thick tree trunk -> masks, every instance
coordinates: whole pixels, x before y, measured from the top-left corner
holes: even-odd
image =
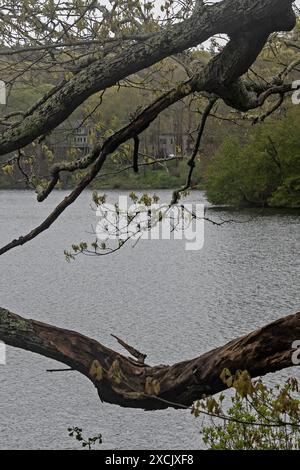
[[[224,0],[205,7],[201,12],[196,12],[188,19],[179,23],[163,28],[145,41],[129,45],[114,54],[109,54],[105,57],[101,58],[79,72],[70,80],[60,86],[43,99],[20,123],[9,128],[0,135],[0,155],[4,155],[27,145],[40,136],[48,133],[71,115],[73,111],[92,95],[100,91],[113,86],[127,77],[153,65],[165,58],[200,44],[219,33],[232,37],[243,32],[251,33],[255,42],[257,30],[269,33],[277,31],[287,31],[293,29],[295,25],[295,16],[292,10],[292,5],[295,0]]]
[[[169,407],[178,408],[182,406],[189,406],[204,395],[212,395],[226,388],[219,377],[225,367],[233,373],[238,370],[248,370],[252,377],[260,376],[292,366],[293,342],[300,339],[300,313],[283,318],[243,337],[236,339],[225,345],[200,356],[195,359],[175,364],[171,366],[163,365],[152,367],[143,363],[143,356],[121,342],[132,354],[138,357],[139,361],[124,356],[104,346],[97,341],[80,334],[36,321],[23,318],[0,307],[0,339],[9,345],[31,351],[64,363],[88,377],[94,384],[102,401],[122,406],[149,410],[162,409]]]

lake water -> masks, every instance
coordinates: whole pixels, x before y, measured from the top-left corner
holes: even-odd
[[[110,335],[116,334],[148,355],[148,364],[169,363],[189,359],[278,318],[299,311],[300,301],[299,277],[300,214],[269,211],[244,213],[232,213],[220,210],[209,210],[209,215],[217,220],[234,218],[237,223],[216,227],[209,223],[205,224],[205,245],[201,251],[191,252],[185,251],[185,241],[142,241],[134,248],[128,245],[114,255],[100,258],[81,257],[69,264],[65,262],[63,252],[75,242],[90,239],[88,233],[97,220],[90,207],[91,193],[87,191],[72,207],[68,209],[52,228],[32,242],[5,255],[0,258],[0,305],[22,315],[59,326],[76,330],[93,337],[108,346],[123,352]],[[9,347],[7,351],[7,366],[0,366],[0,448],[30,449],[35,448],[79,448],[67,435],[68,426],[81,426],[87,436],[103,433],[103,449],[192,449],[201,447],[200,429],[202,420],[193,418],[188,412],[171,410],[153,412],[125,409],[101,403],[92,384],[77,372],[50,374],[45,369],[62,367],[58,363],[34,354]],[[26,232],[42,221],[54,205],[64,196],[64,192],[55,192],[44,204],[35,203],[34,193],[19,191],[0,191],[0,241],[1,245]],[[294,369],[270,377],[274,381],[295,373]],[[203,193],[194,193],[192,199],[204,202]],[[162,191],[160,196],[167,201],[170,197],[170,192]],[[111,200],[117,199],[119,192],[109,192]]]

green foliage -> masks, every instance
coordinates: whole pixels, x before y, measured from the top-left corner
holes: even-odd
[[[274,207],[281,207],[300,208],[300,175],[297,176],[287,177],[283,182],[281,186],[278,187],[276,192],[272,196],[270,199],[270,205]]]
[[[105,223],[100,233],[107,239],[101,242],[97,239],[91,243],[82,242],[72,245],[71,250],[64,250],[64,255],[67,262],[73,261],[78,255],[99,256],[103,256],[114,253],[130,240],[137,242],[144,232],[149,230],[161,222],[163,217],[167,215],[167,206],[164,207],[164,216],[160,207],[156,207],[160,201],[160,197],[156,194],[151,195],[146,193],[139,196],[133,191],[129,194],[129,198],[132,204],[128,211],[119,207],[119,203],[115,203],[111,208],[110,204],[106,205],[107,199],[106,195],[100,195],[97,191],[93,191],[92,198],[96,208],[103,207],[102,220]],[[142,223],[137,219],[142,213],[146,213],[146,220]],[[127,225],[118,221],[119,216],[127,221]],[[117,243],[110,245],[110,238]],[[135,220],[137,221],[132,227],[131,224]]]
[[[234,376],[226,369],[221,377],[224,383],[233,390],[233,394],[230,398],[231,404],[225,399],[225,395],[221,394],[218,398],[209,397],[198,402],[194,405],[193,414],[197,417],[204,413],[213,417],[211,425],[203,427],[201,432],[204,443],[212,450],[300,450],[300,397],[297,379],[291,378],[282,385],[278,385],[273,388],[265,385],[261,380],[252,381],[247,371],[239,371]]]
[[[174,189],[180,187],[185,184],[187,171],[188,171],[187,160],[185,160],[178,162],[171,162],[167,163],[165,168],[158,169],[152,166],[141,168],[139,174],[135,174],[132,169],[115,175],[108,176],[110,178],[100,179],[93,183],[93,188],[98,189],[109,189],[140,190],[163,189]],[[195,170],[193,177],[193,184],[202,184],[203,180],[199,166]],[[118,166],[112,164],[111,171],[118,171]]]
[[[227,137],[216,153],[206,171],[206,184],[208,200],[215,204],[226,204],[238,206],[245,205],[300,208],[300,143],[298,138],[300,130],[300,110],[297,106],[290,110],[287,115],[279,120],[274,118],[267,123],[259,124],[246,135],[247,143],[243,145],[242,138]]]
[[[102,444],[102,435],[100,434],[94,437],[86,438],[85,439],[82,433],[84,431],[80,428],[76,427],[71,427],[73,428],[68,428],[68,430],[69,436],[74,438],[79,442],[81,443],[82,447],[88,449],[88,450],[92,450],[92,446],[94,446],[98,443],[99,445]]]

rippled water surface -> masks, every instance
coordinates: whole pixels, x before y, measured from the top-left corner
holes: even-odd
[[[261,213],[233,213],[210,209],[208,214],[216,220],[234,218],[237,223],[216,227],[209,223],[205,224],[205,244],[202,251],[186,252],[184,241],[142,241],[134,249],[128,245],[114,255],[99,259],[82,257],[69,264],[64,261],[63,251],[74,242],[88,239],[91,226],[96,223],[96,217],[90,207],[91,193],[86,192],[76,204],[68,210],[47,233],[20,249],[16,249],[0,258],[0,305],[22,315],[78,331],[97,339],[106,345],[122,351],[112,338],[112,332],[148,354],[148,363],[171,363],[191,358],[280,317],[298,311],[300,303],[299,277],[300,214],[269,211]],[[159,449],[198,448],[201,441],[199,434],[201,420],[196,420],[187,412],[169,410],[149,413],[137,410],[130,410],[100,403],[93,387],[88,380],[76,372],[51,374],[45,369],[61,367],[58,363],[31,353],[7,347],[7,366],[0,366],[0,448],[79,448],[67,435],[67,426],[81,426],[89,436],[102,432],[104,440],[102,448],[127,449]],[[40,206],[34,201],[34,193],[19,191],[0,191],[0,241],[1,245],[34,227],[65,194],[58,191]],[[193,200],[204,201],[202,193],[194,193]],[[162,199],[168,200],[171,195],[167,192],[161,192]],[[111,200],[118,197],[118,193],[110,192]],[[278,380],[284,376],[278,374],[270,379]]]

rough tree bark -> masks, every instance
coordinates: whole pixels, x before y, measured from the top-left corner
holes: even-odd
[[[153,34],[147,41],[136,43],[94,62],[47,95],[18,122],[0,134],[0,155],[22,148],[38,137],[51,131],[91,95],[114,85],[126,77],[152,65],[164,58],[197,45],[217,33],[227,34],[231,39],[222,52],[201,69],[183,86],[169,92],[147,108],[133,121],[104,142],[103,146],[97,144],[89,158],[88,164],[92,164],[89,173],[81,179],[76,187],[54,210],[43,223],[25,236],[11,242],[0,250],[0,255],[31,240],[48,228],[81,193],[101,170],[107,156],[118,148],[120,144],[140,134],[163,109],[193,92],[203,91],[214,94],[236,109],[243,111],[260,106],[272,92],[284,93],[291,89],[283,84],[262,90],[260,85],[251,84],[249,89],[246,80],[242,78],[261,51],[270,33],[283,30],[291,30],[296,23],[292,8],[293,0],[224,0],[197,11],[187,20]],[[292,343],[300,338],[300,313],[282,319],[192,360],[171,365],[151,366],[124,356],[81,334],[23,318],[0,307],[0,339],[10,345],[34,352],[66,364],[89,378],[95,386],[101,400],[122,406],[149,410],[188,406],[203,395],[214,394],[226,388],[219,376],[225,367],[231,370],[246,369],[253,377],[273,372],[292,366]],[[59,168],[46,192],[39,197],[44,200],[55,186],[59,173]],[[134,355],[134,348],[126,348]]]
[[[89,378],[95,386],[102,401],[126,407],[154,410],[170,407],[177,408],[189,406],[204,395],[213,395],[227,388],[219,377],[225,367],[233,373],[238,370],[247,370],[253,378],[281,370],[292,366],[293,342],[300,339],[300,313],[283,318],[247,335],[234,340],[225,345],[204,354],[197,358],[172,365],[149,366],[143,363],[143,356],[121,342],[133,355],[139,356],[139,360],[128,358],[104,346],[95,340],[74,332],[21,317],[0,307],[0,339],[9,345],[31,351],[64,363]]]
[[[5,253],[32,240],[50,227],[90,184],[102,169],[108,156],[129,139],[138,137],[164,109],[195,92],[207,92],[221,98],[226,104],[239,111],[246,111],[262,106],[271,94],[283,94],[291,91],[291,84],[272,82],[265,87],[243,78],[263,48],[271,32],[292,30],[295,25],[296,18],[292,8],[293,0],[223,0],[212,5],[207,5],[195,10],[191,17],[184,21],[162,29],[154,33],[144,42],[132,44],[125,48],[96,61],[79,72],[70,80],[56,87],[24,115],[24,119],[12,125],[0,134],[0,156],[21,148],[43,134],[50,132],[91,95],[113,85],[128,76],[150,66],[164,58],[198,44],[216,33],[228,34],[230,40],[222,52],[194,74],[190,79],[162,96],[148,107],[131,122],[104,141],[103,145],[96,144],[90,154],[79,161],[65,162],[54,165],[50,172],[50,179],[46,188],[38,194],[38,201],[42,202],[51,193],[58,183],[61,171],[72,172],[83,168],[88,171],[79,181],[71,193],[61,201],[43,222],[25,235],[11,241],[0,249],[0,256]]]
[[[141,134],[158,116],[164,110],[173,104],[195,92],[206,91],[221,98],[230,106],[241,111],[246,111],[261,106],[270,94],[274,93],[289,92],[290,86],[271,86],[266,89],[253,90],[253,83],[249,84],[240,78],[254,62],[267,40],[269,32],[269,23],[262,29],[257,27],[250,32],[240,32],[233,37],[220,54],[215,57],[204,67],[184,83],[166,93],[146,108],[134,119],[127,125],[116,132],[101,144],[96,144],[90,154],[76,161],[55,164],[51,171],[51,178],[46,188],[38,196],[38,201],[42,202],[47,198],[58,182],[61,171],[73,171],[79,168],[86,168],[91,165],[88,173],[82,178],[69,195],[62,200],[42,223],[27,234],[11,241],[0,249],[0,256],[16,247],[21,246],[35,238],[50,227],[61,215],[80,195],[94,179],[103,167],[108,156],[114,152],[123,143]],[[0,155],[2,146],[0,141]]]
[[[90,96],[113,85],[131,75],[147,68],[165,58],[202,43],[216,34],[226,34],[231,38],[242,32],[252,33],[252,38],[255,42],[258,31],[267,35],[275,31],[291,30],[295,25],[295,16],[292,10],[293,0],[224,0],[212,5],[206,5],[201,11],[197,11],[188,19],[172,26],[164,28],[143,42],[131,45],[115,55],[101,58],[75,75],[75,77],[56,89],[39,102],[34,110],[19,123],[4,131],[0,136],[0,155],[4,155],[29,144],[38,137],[49,132],[60,124],[79,106]]]

